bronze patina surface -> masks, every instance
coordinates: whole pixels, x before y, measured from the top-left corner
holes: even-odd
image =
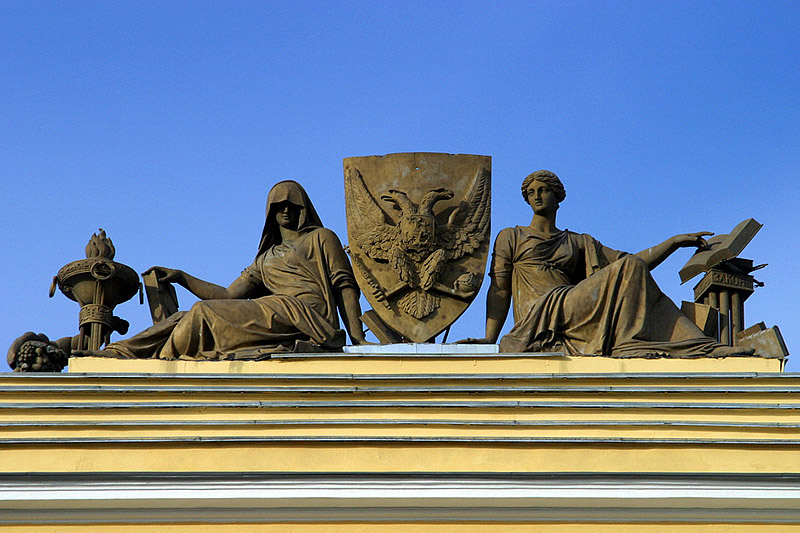
[[[567,194],[560,180],[553,172],[542,170],[529,175],[522,183],[522,196],[534,211],[530,225],[503,229],[496,239],[490,276],[492,283],[487,298],[486,338],[466,341],[489,343],[496,342],[513,300],[514,328],[500,340],[500,352],[558,351],[563,353],[622,357],[718,357],[753,354],[752,348],[726,346],[707,336],[662,293],[649,272],[680,247],[706,248],[708,232],[680,234],[634,255],[608,248],[591,236],[558,229],[556,225],[556,213]]]
[[[139,286],[136,274],[111,261],[114,252],[113,245],[104,235],[94,237],[87,249],[88,259],[73,263],[64,268],[54,282],[69,296],[82,304],[80,335],[51,342],[45,335],[28,332],[13,343],[8,355],[9,364],[20,371],[60,371],[69,355],[137,359],[181,359],[204,360],[265,359],[275,351],[340,351],[345,342],[345,331],[339,328],[339,314],[354,344],[366,343],[359,319],[360,311],[358,291],[347,256],[337,236],[323,225],[304,189],[295,181],[284,181],[275,185],[268,196],[266,219],[258,251],[253,262],[227,287],[204,281],[178,269],[153,267],[143,274],[155,291],[170,292],[169,306],[163,307],[166,298],[156,298],[155,325],[127,339],[110,343],[100,350],[101,342],[107,343],[109,330],[102,329],[95,335],[96,322],[105,327],[106,321],[84,317],[84,309],[97,303],[112,307],[122,297],[129,298]],[[189,311],[178,312],[172,283],[181,285],[200,299]],[[121,318],[107,324],[121,333]],[[121,286],[114,273],[124,273],[123,281],[134,280]],[[92,325],[91,334],[83,330]]]
[[[382,156],[353,157],[344,159],[345,186],[349,245],[357,281],[380,319],[404,338],[413,342],[425,342],[443,331],[465,311],[480,287],[487,259],[490,225],[491,157],[481,155],[429,153],[401,153]]]
[[[296,350],[340,350],[345,342],[345,332],[339,328],[338,309],[355,344],[365,342],[358,317],[360,313],[357,290],[348,259],[336,235],[323,225],[305,190],[295,181],[283,181],[275,185],[268,195],[266,219],[255,260],[227,288],[201,280],[180,270],[154,266],[146,274],[155,272],[160,283],[178,283],[201,299],[187,312],[178,312],[129,339],[109,344],[104,350],[78,354],[126,358],[194,359],[260,359],[275,351]]]

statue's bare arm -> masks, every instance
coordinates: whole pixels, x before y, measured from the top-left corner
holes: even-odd
[[[352,287],[346,287],[342,289],[334,289],[334,294],[338,308],[343,320],[346,329],[354,345],[370,344],[365,337],[360,320],[361,310],[358,290]]]
[[[644,260],[650,270],[655,268],[674,252],[678,249],[684,247],[690,247],[694,246],[700,250],[706,249],[709,246],[704,237],[713,235],[713,232],[699,232],[695,233],[681,234],[672,237],[657,245],[637,253],[636,256]]]
[[[224,299],[243,299],[252,296],[257,285],[244,277],[239,277],[235,280],[226,288],[219,285],[196,278],[181,270],[155,266],[148,269],[144,274],[155,271],[160,282],[177,283],[185,288],[201,300]]]
[[[477,339],[473,338],[469,338],[457,341],[457,343],[482,344],[492,344],[496,343],[506,319],[510,308],[511,296],[510,280],[506,277],[492,277],[486,301],[486,330],[485,337]]]

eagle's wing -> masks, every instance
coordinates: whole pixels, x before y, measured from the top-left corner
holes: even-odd
[[[399,234],[399,230],[386,215],[367,188],[358,169],[352,167],[347,169],[345,175],[347,182],[346,192],[348,201],[348,222],[354,226],[350,234],[354,236],[354,244],[363,250],[366,255],[377,261],[389,261],[389,252]]]
[[[490,225],[490,202],[491,198],[490,181],[490,174],[488,168],[482,167],[476,174],[467,193],[460,204],[451,214],[446,225],[439,230],[439,238],[447,252],[447,261],[456,260],[475,251],[488,236]]]

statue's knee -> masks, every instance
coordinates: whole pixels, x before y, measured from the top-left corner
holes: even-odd
[[[627,255],[622,258],[622,262],[623,266],[627,268],[640,269],[648,270],[647,265],[645,261],[639,257],[635,255]]]
[[[208,307],[208,303],[204,301],[199,301],[194,303],[190,309],[189,313],[203,313]]]

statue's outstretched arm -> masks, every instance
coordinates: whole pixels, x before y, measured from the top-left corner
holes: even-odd
[[[144,272],[143,275],[155,271],[160,282],[175,283],[181,285],[201,300],[224,299],[240,299],[247,298],[252,295],[256,285],[251,281],[243,277],[238,278],[226,288],[219,285],[196,278],[181,270],[155,266]]]
[[[657,245],[644,250],[635,255],[645,261],[649,270],[652,270],[664,261],[668,257],[679,248],[686,247],[695,247],[701,250],[709,247],[704,237],[713,235],[713,232],[704,231],[695,233],[681,234],[672,237]]]

